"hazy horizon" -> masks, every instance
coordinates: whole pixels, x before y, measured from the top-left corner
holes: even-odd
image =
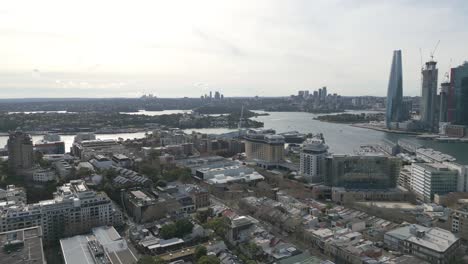
[[[400,0],[389,1],[355,0],[284,1],[276,0],[248,1],[244,0],[232,1],[89,1],[70,2],[46,0],[42,1],[13,1],[2,4],[0,10],[0,98],[133,98],[150,93],[162,98],[198,97],[211,91],[219,91],[227,97],[241,97],[260,96],[265,97],[288,96],[300,90],[315,90],[326,85],[329,92],[349,96],[385,96],[387,87],[393,50],[401,49],[403,62],[403,96],[420,96],[421,47],[423,63],[430,59],[430,54],[437,42],[441,41],[433,57],[439,64],[439,84],[448,70],[468,60],[468,31],[464,27],[468,22],[468,2],[460,0],[448,1],[422,1]]]

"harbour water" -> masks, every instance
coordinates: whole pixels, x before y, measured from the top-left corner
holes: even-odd
[[[275,129],[278,133],[290,131],[297,131],[303,133],[323,133],[327,143],[330,147],[330,151],[337,154],[352,154],[355,149],[364,144],[375,144],[380,143],[385,139],[393,141],[400,139],[405,139],[442,152],[446,153],[455,157],[459,163],[468,164],[468,143],[449,143],[417,139],[415,136],[389,133],[350,126],[346,124],[339,124],[319,121],[314,119],[319,114],[315,114],[300,112],[268,112],[270,115],[256,117],[255,120],[263,122],[265,128],[270,128]],[[145,132],[135,132],[137,133],[113,134],[101,134],[95,135],[101,139],[126,139],[141,138],[145,136]],[[216,134],[234,131],[234,129],[218,128],[207,128],[205,129],[188,129],[184,132],[198,131],[203,133]],[[69,150],[73,142],[74,135],[61,135],[62,139],[65,143],[66,150]],[[168,114],[175,112],[180,113],[186,110],[171,110],[169,111],[153,111],[150,113],[138,113],[143,114]],[[0,136],[0,146],[5,146],[8,136]],[[33,142],[38,141],[43,136],[33,136]],[[264,113],[262,111],[257,112]]]

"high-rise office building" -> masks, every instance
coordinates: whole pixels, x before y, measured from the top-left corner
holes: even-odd
[[[327,88],[325,85],[322,89],[322,100],[325,101],[327,96]]]
[[[393,53],[392,63],[391,68],[389,81],[387,94],[386,117],[386,124],[387,128],[391,128],[391,122],[398,122],[402,121],[402,117],[401,113],[403,98],[402,67],[401,54],[401,50],[395,50]]]
[[[451,75],[451,82],[454,92],[454,103],[455,111],[454,120],[456,124],[461,125],[468,125],[468,62],[465,63],[455,68],[452,68]]]
[[[421,120],[425,127],[432,132],[436,132],[438,129],[438,115],[436,114],[437,106],[438,70],[436,67],[436,62],[432,60],[427,62],[422,70],[422,92],[420,108],[421,110]]]
[[[439,122],[447,122],[448,120],[448,98],[450,91],[451,87],[450,82],[444,82],[442,83],[441,84],[440,96],[439,113]]]
[[[396,187],[397,180],[399,175],[401,164],[400,160],[394,157],[376,156],[358,156],[336,155],[326,157],[325,162],[325,166],[324,183],[329,186],[336,187],[343,187],[351,189],[384,189]]]
[[[220,95],[219,91],[216,91],[215,94],[215,99],[218,100],[220,99]]]
[[[324,143],[322,139],[318,138],[313,138],[304,142],[303,146],[300,153],[300,164],[299,173],[309,182],[321,182],[323,177],[323,171],[324,161],[328,153],[328,146]]]
[[[14,132],[10,133],[7,145],[8,145],[8,150],[9,156],[8,160],[9,164],[9,167],[18,173],[22,170],[27,170],[33,167],[33,145],[30,135],[20,132]]]

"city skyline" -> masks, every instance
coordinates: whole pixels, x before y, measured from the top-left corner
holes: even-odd
[[[388,82],[389,52],[396,49],[403,50],[404,96],[419,96],[421,92],[420,74],[421,66],[420,47],[423,62],[429,60],[429,55],[440,38],[441,43],[434,57],[439,66],[441,76],[467,59],[468,54],[463,44],[468,41],[468,33],[459,26],[468,23],[466,12],[468,5],[462,1],[421,3],[413,1],[376,2],[372,1],[297,1],[285,3],[274,1],[225,2],[199,1],[195,3],[179,1],[171,2],[145,2],[135,5],[129,1],[106,3],[82,2],[69,6],[59,1],[48,1],[39,3],[30,2],[27,9],[17,3],[7,3],[0,8],[0,40],[3,44],[0,51],[0,98],[63,97],[136,97],[150,93],[160,97],[199,97],[202,92],[219,90],[227,96],[287,96],[299,90],[313,90],[326,86],[344,96],[357,95],[385,96]]]

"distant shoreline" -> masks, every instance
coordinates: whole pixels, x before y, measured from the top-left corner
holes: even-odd
[[[354,124],[349,124],[350,126],[367,129],[384,132],[396,134],[400,134],[415,135],[421,135],[424,134],[419,132],[415,132],[396,130],[392,130],[383,128],[373,127],[365,125],[362,123],[352,123]]]

